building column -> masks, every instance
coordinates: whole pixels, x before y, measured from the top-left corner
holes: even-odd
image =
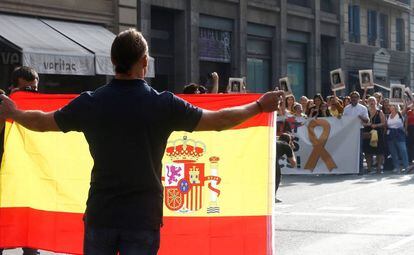
[[[337,45],[337,68],[341,68],[344,76],[345,83],[348,87],[348,72],[347,68],[345,64],[345,32],[345,5],[344,0],[337,0],[339,1],[338,6],[338,13],[339,27],[337,37],[338,38]],[[343,95],[348,94],[348,90],[341,90],[339,94],[339,95]]]
[[[117,26],[115,29],[118,32],[125,30],[132,27],[134,28],[137,27],[137,23],[139,19],[138,15],[137,14],[137,1],[133,0],[118,0],[116,16]]]
[[[322,91],[321,82],[322,84],[321,77],[321,35],[320,12],[320,0],[314,0],[313,10],[314,12],[314,23],[313,36],[313,40],[311,40],[312,68],[311,67],[312,73],[308,79],[309,80],[310,78],[312,82],[309,84],[314,87],[309,89],[317,93],[321,93]]]
[[[195,82],[199,82],[199,49],[198,45],[199,39],[199,19],[200,21],[199,12],[200,0],[188,0],[185,14],[186,16],[186,39],[185,48],[187,48],[186,54],[186,62],[182,64],[186,65],[186,83]]]
[[[280,24],[278,28],[278,33],[277,33],[279,44],[279,77],[283,77],[287,76],[287,56],[286,52],[287,46],[287,0],[280,0]]]
[[[233,51],[234,55],[233,59],[234,63],[235,70],[235,75],[239,77],[247,77],[247,0],[240,0],[239,3],[238,15],[238,19],[236,22],[236,29],[235,42],[236,44]]]
[[[151,35],[151,1],[149,0],[138,0],[137,3],[137,17],[138,21],[136,26],[138,30],[142,33],[147,40],[148,45],[150,46],[151,40],[150,41]]]

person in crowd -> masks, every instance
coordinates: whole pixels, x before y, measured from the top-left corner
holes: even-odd
[[[173,131],[203,131],[214,130],[219,131],[233,127],[262,112],[271,112],[276,111],[284,91],[267,92],[254,102],[240,106],[214,111],[204,110],[192,105],[169,92],[160,93],[151,88],[144,80],[148,65],[148,45],[141,33],[134,29],[129,29],[118,34],[113,41],[111,49],[111,59],[115,69],[115,78],[107,84],[92,92],[84,92],[59,110],[49,112],[20,110],[10,98],[1,94],[0,113],[3,118],[10,118],[28,129],[41,132],[52,131],[78,131],[84,133],[94,161],[85,216],[84,255],[118,254],[141,254],[154,255],[158,253],[163,210],[163,189],[161,183],[162,158],[168,138]]]
[[[351,98],[349,96],[345,96],[343,99],[343,106],[344,108],[350,104],[351,102]]]
[[[284,117],[282,118],[290,117],[291,115],[289,111],[287,111],[286,106],[286,98],[284,102],[280,102],[279,104],[278,111],[278,117]]]
[[[304,113],[303,110],[302,105],[299,103],[295,103],[294,108],[294,115],[296,119],[297,122],[299,122],[303,123],[307,117]]]
[[[208,89],[205,86],[194,83],[190,83],[190,84],[185,86],[183,90],[183,94],[204,94],[208,93]],[[211,93],[213,94],[218,93],[219,83],[219,77],[217,73],[215,72],[214,72],[210,74],[210,75],[212,82],[212,88]]]
[[[394,170],[393,168],[393,172],[398,172],[402,173],[406,171],[410,171],[409,166],[407,150],[406,143],[406,136],[404,126],[404,120],[402,114],[400,113],[400,109],[398,105],[390,105],[389,110],[390,108],[390,114],[387,121],[387,134],[386,138],[389,150],[391,154]],[[400,158],[401,160],[402,168],[400,168]]]
[[[300,99],[300,103],[302,106],[303,113],[306,113],[308,109],[307,108],[307,107],[309,100],[306,96],[302,96]]]
[[[330,97],[329,101],[330,101],[329,112],[331,115],[331,116],[335,117],[339,118],[338,117],[342,116],[344,108],[343,105],[342,101],[337,97],[335,95],[331,97]]]
[[[372,171],[373,160],[373,156],[376,155],[377,169],[377,174],[381,173],[384,160],[384,128],[386,124],[386,120],[384,115],[382,111],[378,109],[376,99],[375,97],[368,97],[368,114],[370,121],[364,124],[363,137],[363,150],[367,163],[368,172]]]
[[[11,75],[11,82],[10,93],[14,93],[20,91],[37,92],[38,88],[39,77],[37,73],[33,68],[25,66],[15,68]],[[1,158],[3,153],[4,147],[4,133],[5,119],[1,117],[0,122],[1,133],[0,146],[0,156]],[[37,249],[27,248],[22,248],[23,252],[23,255],[33,255],[40,254]],[[3,250],[4,249],[0,248],[0,255],[3,254]]]
[[[407,151],[408,155],[409,163],[412,163],[414,159],[414,105],[409,105],[411,106],[407,106],[406,117],[405,121],[405,125],[407,136]]]
[[[325,104],[326,104],[323,98],[320,94],[316,94],[313,99],[314,102],[314,106],[308,110],[310,111],[309,112],[308,117],[321,117],[323,116],[322,109],[322,105]],[[329,112],[328,108],[327,111],[328,112]],[[330,114],[329,115],[330,117]]]
[[[183,94],[205,94],[207,93],[207,89],[202,85],[197,84],[193,83],[190,84],[185,86],[183,90]]]
[[[309,99],[306,107],[307,110],[303,112],[309,117],[310,113],[310,109],[312,109],[315,105],[313,99]]]
[[[381,104],[383,106],[381,107],[384,114],[387,120],[389,116],[391,111],[390,110],[390,102],[388,98],[386,98],[384,99],[383,100]]]
[[[369,120],[368,111],[366,107],[359,103],[360,99],[360,94],[356,91],[354,91],[350,93],[350,97],[351,103],[344,108],[344,116],[350,116],[359,118],[361,124],[360,126],[362,130],[364,128],[363,124],[365,124],[369,122]],[[361,130],[360,135],[360,155],[359,174],[362,175],[364,174],[363,163],[363,152],[362,154],[363,148],[363,141],[362,136],[363,132]]]
[[[296,158],[294,152],[294,148],[293,139],[291,135],[287,133],[282,133],[279,137],[276,143],[276,167],[275,194],[275,201],[276,203],[283,202],[277,198],[277,191],[279,187],[281,179],[281,167],[279,162],[282,158],[282,157],[286,156],[287,160],[290,165],[290,167],[296,167]]]
[[[296,103],[295,98],[293,95],[288,95],[287,97],[286,95],[285,101],[285,105],[286,109],[289,113],[293,115],[294,113],[294,104]]]
[[[323,102],[320,108],[320,112],[319,112],[317,117],[331,117],[331,116],[328,105],[325,101],[324,104]]]

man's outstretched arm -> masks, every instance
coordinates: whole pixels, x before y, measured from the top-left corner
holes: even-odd
[[[231,128],[240,124],[252,117],[262,112],[272,112],[277,110],[280,99],[285,93],[282,91],[273,91],[265,94],[255,102],[250,103],[242,106],[227,108],[216,111],[210,111],[204,110],[201,118],[195,130],[196,131],[207,131],[211,130],[218,131],[225,130]]]
[[[12,119],[23,126],[31,130],[36,131],[42,132],[51,131],[60,131],[60,130],[54,118],[54,112],[46,112],[34,110],[22,111],[24,110],[19,110],[15,104],[11,99],[4,95],[0,95],[2,101],[0,104],[0,116],[3,118],[8,118]]]

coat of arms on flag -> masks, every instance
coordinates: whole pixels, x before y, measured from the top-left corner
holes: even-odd
[[[199,158],[204,155],[206,148],[205,144],[199,141],[195,141],[184,136],[183,139],[169,141],[166,150],[166,156],[170,158],[172,162],[164,165],[164,177],[165,193],[164,197],[166,206],[169,210],[184,213],[189,213],[203,209],[203,190],[205,183],[209,182],[208,187],[210,190],[210,198],[206,213],[219,213],[220,211],[217,201],[220,191],[217,187],[220,183],[221,179],[218,175],[218,167],[219,157],[214,156],[209,158],[210,164],[210,175],[207,176],[205,170],[205,164],[198,162]]]

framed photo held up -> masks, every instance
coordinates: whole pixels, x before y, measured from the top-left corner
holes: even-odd
[[[345,85],[343,73],[341,68],[337,69],[336,69],[330,72],[331,88],[332,91],[336,91],[345,89]]]
[[[405,85],[401,84],[391,84],[390,87],[391,92],[390,95],[390,104],[398,105],[403,104],[404,104],[405,89]]]
[[[359,70],[359,77],[360,85],[362,89],[373,89],[374,87],[373,77],[373,73],[372,70]]]
[[[227,93],[246,93],[245,82],[243,78],[238,78],[230,77],[229,80],[227,88]]]
[[[280,79],[279,80],[279,89],[284,91],[285,93],[285,95],[289,95],[293,94],[292,91],[290,82],[288,77],[284,77]]]

